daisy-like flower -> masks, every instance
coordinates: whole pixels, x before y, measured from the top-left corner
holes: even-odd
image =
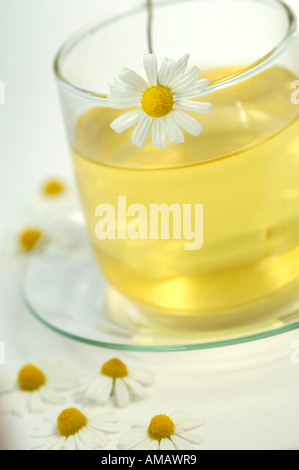
[[[35,250],[42,250],[49,243],[50,239],[46,231],[45,227],[49,219],[53,218],[54,210],[61,207],[62,201],[57,201],[57,197],[66,192],[65,184],[56,179],[49,179],[41,186],[41,193],[44,198],[37,197],[28,211],[26,224],[19,228],[16,238],[15,254],[23,257]],[[55,207],[50,203],[54,201]],[[31,219],[30,223],[27,222]],[[60,204],[57,207],[56,204]]]
[[[165,414],[156,415],[151,419],[149,423],[144,423],[137,425],[130,431],[120,438],[119,445],[120,449],[149,450],[193,450],[203,443],[203,439],[196,429],[204,425],[206,421],[200,418],[195,418],[191,412],[177,411],[169,416]]]
[[[92,409],[80,409],[72,407],[63,410],[57,417],[57,414],[46,417],[44,421],[35,427],[32,434],[32,449],[41,450],[93,450],[106,446],[110,439],[110,434],[117,433],[122,430],[116,418],[110,414],[101,414],[98,410]]]
[[[32,213],[30,217],[36,222],[26,226],[21,229],[18,234],[18,243],[19,249],[25,253],[29,253],[38,247],[41,248],[45,246],[49,242],[49,238],[46,234],[44,229],[47,219],[53,217],[51,212],[52,207],[47,205],[44,200],[41,199],[33,204]],[[55,205],[57,200],[56,198],[66,191],[65,184],[56,179],[50,179],[44,183],[41,188],[43,196],[50,201],[55,199]],[[58,203],[60,207],[62,203],[61,199]]]
[[[76,190],[72,185],[64,183],[57,179],[49,179],[41,185],[39,189],[34,192],[22,209],[20,213],[16,215],[14,225],[9,231],[7,235],[7,241],[2,247],[0,254],[3,264],[14,271],[22,271],[30,257],[35,254],[41,255],[50,245],[60,250],[65,251],[77,250],[86,246],[88,238],[84,219],[80,207],[79,199]]]
[[[209,103],[196,101],[188,99],[200,95],[209,85],[209,79],[199,79],[201,71],[196,65],[187,70],[189,55],[184,55],[177,61],[168,59],[164,59],[159,70],[156,55],[147,53],[144,57],[144,66],[147,77],[147,82],[140,75],[128,68],[122,68],[115,79],[114,83],[110,85],[110,93],[107,97],[109,106],[116,109],[136,108],[120,116],[111,123],[111,128],[119,134],[136,124],[132,137],[132,143],[139,147],[142,147],[152,127],[152,142],[154,147],[167,148],[167,136],[174,145],[184,142],[184,135],[182,129],[195,136],[199,136],[203,128],[200,123],[184,111],[203,113],[210,113],[213,106]]]
[[[78,383],[78,379],[76,373],[67,369],[59,363],[50,364],[40,361],[35,364],[27,364],[22,367],[17,374],[8,377],[0,387],[1,407],[4,412],[11,412],[16,415],[21,416],[27,413],[40,413],[44,411],[49,404],[60,404],[64,402],[65,398],[62,392],[74,389]]]
[[[100,405],[105,405],[111,396],[115,397],[116,402],[119,407],[124,407],[128,405],[131,399],[135,397],[140,398],[144,398],[146,394],[145,386],[153,385],[154,379],[152,373],[146,369],[128,368],[119,358],[114,358],[103,364],[100,370],[93,371],[83,378],[82,383],[78,391],[86,399]]]

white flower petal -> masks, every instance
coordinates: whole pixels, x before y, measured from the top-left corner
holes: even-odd
[[[139,445],[143,444],[145,440],[149,439],[149,437],[146,430],[134,429],[121,436],[119,440],[119,445],[120,449],[125,450],[133,449],[138,445]]]
[[[144,430],[147,430],[149,425],[148,420],[144,419],[137,419],[133,426],[135,428],[140,428]]]
[[[174,94],[174,100],[176,101],[179,99],[185,99],[198,96],[204,90],[209,86],[209,79],[201,79],[196,83],[191,86],[185,87],[180,90],[182,91],[175,91]]]
[[[169,415],[171,419],[177,427],[185,423],[193,418],[193,413],[188,411],[187,412],[182,410],[178,410]]]
[[[177,61],[175,70],[173,74],[172,80],[168,80],[168,86],[172,89],[174,88],[175,84],[179,82],[183,77],[188,63],[189,55],[190,54],[186,54],[183,56]]]
[[[162,63],[159,71],[158,78],[159,84],[164,86],[168,86],[168,84],[173,78],[175,73],[176,65],[175,61],[165,58]]]
[[[105,405],[108,401],[112,393],[113,387],[113,379],[106,377],[103,376],[96,390],[95,403],[101,405],[101,406]]]
[[[179,436],[175,434],[171,436],[171,440],[175,446],[177,450],[194,450],[197,448],[189,442]]]
[[[96,373],[90,373],[89,375],[81,377],[81,383],[77,391],[79,394],[81,393],[85,394],[89,389],[95,382],[99,381],[100,376],[98,369]]]
[[[195,428],[200,427],[206,424],[206,420],[202,418],[197,418],[195,417],[185,422],[183,425],[184,430],[190,430]]]
[[[138,98],[140,99],[143,93],[140,90],[140,89],[129,85],[119,80],[120,81],[115,81],[114,83],[109,85],[110,90],[110,94],[109,97],[114,99],[119,98],[124,98],[128,96]]]
[[[105,423],[118,423],[118,419],[113,415],[111,414],[105,413],[104,414],[102,410],[97,410],[96,408],[92,408],[90,412],[85,411],[84,413],[87,417],[89,422],[93,424],[96,423],[100,422]]]
[[[111,108],[116,109],[122,109],[133,108],[139,106],[140,106],[141,102],[140,98],[132,96],[130,98],[130,96],[122,98],[114,98],[111,94],[108,98],[108,104]]]
[[[130,377],[144,385],[152,385],[154,382],[154,377],[153,373],[149,370],[140,368],[132,368],[134,369],[129,369],[129,375]]]
[[[189,54],[185,54],[177,61],[176,68],[176,77],[179,78],[185,71],[187,67],[189,58],[190,56]]]
[[[186,130],[189,134],[196,136],[200,135],[203,129],[202,125],[193,118],[184,112],[177,109],[173,109],[172,114],[173,117],[179,126]]]
[[[151,86],[153,86],[157,85],[158,81],[158,70],[157,59],[155,54],[146,54],[144,57],[144,68],[147,75],[148,81]]]
[[[125,131],[134,125],[138,123],[143,114],[143,110],[141,109],[135,109],[137,110],[132,110],[120,116],[113,121],[110,125],[110,126],[115,132],[120,133],[124,132]]]
[[[97,392],[98,388],[102,381],[104,382],[106,378],[103,377],[99,374],[97,378],[92,382],[89,385],[84,394],[87,399],[94,401],[96,401],[98,397]],[[111,389],[112,387],[112,379],[109,379],[111,384]]]
[[[199,79],[200,75],[201,72],[199,68],[195,66],[194,66],[190,69],[183,75],[177,80],[173,82],[172,88],[173,92],[175,95],[183,90],[184,90],[197,84]]]
[[[188,100],[179,100],[175,102],[176,106],[181,109],[193,112],[202,113],[208,113],[212,112],[214,106],[210,103],[200,102]]]
[[[76,441],[74,435],[71,435],[67,437],[66,440],[64,447],[67,450],[75,450],[76,448]]]
[[[89,422],[89,426],[93,429],[97,431],[99,431],[111,433],[117,433],[121,431],[122,431],[122,427],[118,424],[114,423],[105,423],[100,421],[96,422],[92,421],[94,422]]]
[[[40,413],[45,410],[43,409],[45,408],[40,395],[38,392],[32,392],[29,398],[29,403],[28,401],[29,408],[32,413]]]
[[[120,71],[118,75],[119,78],[124,82],[134,87],[138,88],[142,92],[144,92],[148,86],[148,85],[144,79],[138,74],[132,70],[128,68],[124,67]]]
[[[51,450],[62,450],[64,447],[66,442],[66,438],[63,436],[57,436],[56,441],[51,447]]]
[[[31,434],[32,437],[47,437],[57,435],[59,436],[59,433],[57,427],[52,425],[52,424],[46,422],[42,422],[34,428]]]
[[[164,117],[165,123],[166,132],[168,137],[173,144],[176,145],[184,142],[184,136],[182,131],[176,122],[170,112],[169,114]]]
[[[50,411],[50,412],[46,414],[44,418],[46,422],[52,424],[53,426],[57,426],[57,418],[58,416],[56,411]]]
[[[167,438],[160,440],[160,450],[175,450],[175,447],[171,440]]]
[[[179,436],[184,439],[185,439],[193,444],[195,444],[200,445],[204,443],[204,440],[201,435],[194,431],[188,431],[184,432],[181,432]]]
[[[128,389],[125,383],[122,379],[116,379],[114,389],[116,401],[119,407],[124,407],[128,405],[130,401],[130,399]]]
[[[40,449],[44,448],[45,444],[46,446],[47,440],[46,439],[42,439],[38,438],[40,439],[33,439],[33,441],[31,443],[30,448],[33,450]],[[47,441],[49,442],[51,443],[51,441]]]
[[[40,394],[45,401],[52,404],[60,404],[64,402],[65,400],[64,396],[61,394],[60,394],[53,389],[49,387],[45,386],[40,389]]]
[[[87,426],[82,430],[80,432],[84,431],[85,436],[92,442],[95,448],[100,447],[105,447],[109,441],[109,440],[108,436],[101,432],[92,429],[88,426]]]
[[[134,450],[159,450],[159,441],[152,439],[148,437],[145,441],[136,446],[135,446]]]
[[[54,447],[55,447],[59,444],[60,449],[61,447],[65,442],[65,437],[63,442],[61,441],[61,437],[59,436],[54,436],[52,437],[47,437],[43,439],[34,439],[31,444],[31,449],[36,450],[50,450]]]
[[[80,440],[81,444],[85,445],[87,448],[92,449],[96,446],[95,445],[92,440],[90,440],[88,436],[84,431],[82,428],[78,434],[78,439]]]
[[[125,383],[135,395],[141,398],[143,398],[146,394],[146,392],[143,386],[133,379],[129,377],[125,377],[123,380]]]
[[[22,392],[18,395],[17,399],[12,408],[12,413],[18,416],[23,416],[29,412],[28,407],[29,393],[31,392]]]
[[[64,391],[69,390],[76,387],[78,383],[77,377],[75,376],[71,377],[64,377],[51,380],[51,385],[55,390],[60,391]]]
[[[75,435],[76,448],[79,450],[90,450],[91,448],[90,446],[85,443],[83,439],[81,439],[81,437],[80,432]]]
[[[131,139],[132,143],[141,148],[144,144],[147,137],[149,133],[152,122],[153,119],[150,116],[146,115],[143,111],[143,114],[136,127],[134,131]]]
[[[163,118],[156,118],[153,123],[152,134],[152,142],[154,147],[167,149],[167,135],[165,129],[164,121]]]

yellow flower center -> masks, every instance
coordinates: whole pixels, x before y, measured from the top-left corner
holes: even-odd
[[[141,101],[142,107],[145,113],[150,116],[156,118],[162,117],[168,114],[172,110],[174,103],[174,99],[172,91],[168,88],[161,85],[156,85],[158,86],[153,86],[147,89],[144,93]]]
[[[18,378],[18,383],[21,390],[31,392],[37,390],[46,383],[46,379],[44,373],[40,369],[35,366],[31,364],[27,364],[19,371]]]
[[[55,195],[59,194],[64,191],[64,187],[63,184],[58,181],[54,180],[52,181],[48,181],[45,185],[43,189],[44,193],[49,196]]]
[[[77,433],[84,427],[85,427],[87,423],[87,419],[85,415],[81,413],[78,409],[74,408],[69,408],[61,412],[57,419],[57,426],[59,431],[62,436],[68,437]]]
[[[29,251],[31,251],[34,247],[40,238],[42,234],[40,230],[32,228],[23,231],[19,236],[19,240],[20,244],[24,250]]]
[[[174,430],[175,426],[172,420],[168,416],[164,414],[160,414],[152,418],[152,419],[148,428],[148,434],[150,438],[160,441],[162,439],[169,438],[174,434]]]
[[[121,360],[117,358],[114,358],[109,361],[103,364],[101,371],[101,374],[110,377],[114,379],[121,378],[128,376],[128,371],[127,367]]]

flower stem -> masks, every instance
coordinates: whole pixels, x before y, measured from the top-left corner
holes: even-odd
[[[149,53],[153,53],[152,40],[152,27],[153,13],[153,9],[152,0],[146,0],[146,5],[148,13],[148,24],[147,29],[148,43],[148,47]]]

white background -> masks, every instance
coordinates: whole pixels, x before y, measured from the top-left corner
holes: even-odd
[[[299,337],[299,331],[262,342],[203,352],[158,354],[124,353],[117,354],[132,365],[143,364],[153,370],[156,376],[156,385],[151,391],[151,398],[143,402],[136,403],[127,409],[116,412],[126,427],[133,423],[137,414],[148,418],[158,413],[166,413],[178,408],[191,409],[209,422],[201,432],[205,438],[204,449],[299,449],[299,368],[290,363],[291,342]],[[93,18],[114,10],[133,1],[131,0],[0,0],[0,78],[6,85],[6,104],[0,106],[0,241],[2,245],[13,226],[23,198],[47,176],[60,175],[73,178],[52,70],[52,60],[60,44],[76,29]],[[60,358],[68,365],[85,370],[92,369],[115,355],[115,352],[82,345],[63,338],[49,331],[32,318],[22,303],[19,292],[19,278],[14,272],[0,268],[0,340],[4,341],[6,350],[6,365],[0,367],[2,377],[10,369],[39,358],[52,359]],[[3,422],[6,445],[16,449],[28,449],[30,428],[39,418],[33,417],[22,420],[8,416]],[[299,0],[289,2],[299,14]],[[110,447],[115,447],[115,440]]]

